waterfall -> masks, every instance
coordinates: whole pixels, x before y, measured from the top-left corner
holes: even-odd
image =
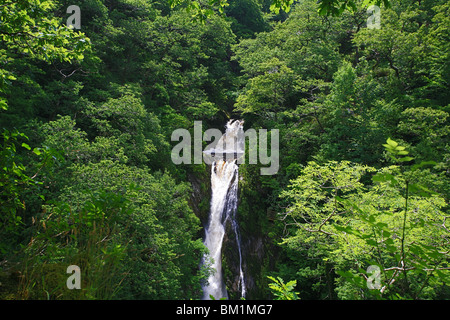
[[[210,299],[211,294],[215,299],[228,298],[228,296],[223,277],[221,253],[222,253],[222,244],[225,233],[225,227],[226,223],[230,223],[236,238],[238,254],[239,254],[239,283],[241,291],[241,296],[244,297],[246,292],[244,274],[242,267],[242,255],[239,228],[236,217],[238,198],[238,170],[237,159],[225,159],[217,159],[212,163],[211,170],[211,182],[212,192],[208,225],[205,229],[205,238],[204,243],[210,253],[203,258],[203,263],[212,262],[213,273],[208,277],[208,282],[203,288],[203,299]],[[220,152],[222,155],[227,152],[237,154],[239,144],[235,143],[237,139],[237,134],[242,128],[242,121],[228,121],[226,131],[218,143]]]

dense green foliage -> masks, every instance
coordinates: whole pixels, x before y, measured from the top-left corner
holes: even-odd
[[[195,120],[203,120],[203,128],[222,128],[229,118],[245,119],[245,128],[280,129],[280,171],[274,176],[260,176],[259,165],[241,164],[238,217],[243,241],[246,271],[252,281],[247,298],[305,299],[449,299],[449,161],[450,3],[444,0],[400,1],[290,1],[239,0],[220,1],[80,0],[81,31],[66,27],[67,7],[76,3],[66,0],[7,0],[0,4],[0,277],[0,299],[199,299],[202,285],[211,270],[199,266],[204,251],[202,226],[208,213],[209,173],[206,165],[174,165],[171,160],[171,134],[176,128],[193,129]],[[381,6],[381,29],[367,29],[367,7],[373,3]],[[69,290],[66,285],[68,265],[78,265],[81,270],[81,290]],[[232,259],[224,257],[226,283],[231,284]],[[230,286],[230,297],[238,297]]]

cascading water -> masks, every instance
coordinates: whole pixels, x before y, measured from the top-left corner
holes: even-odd
[[[221,256],[223,239],[225,234],[225,225],[229,222],[235,234],[239,256],[239,282],[241,290],[241,296],[245,297],[246,292],[244,274],[242,267],[242,256],[239,229],[236,217],[238,198],[238,168],[237,161],[234,157],[233,159],[217,159],[212,163],[211,172],[211,180],[212,192],[209,221],[205,231],[205,238],[204,243],[209,251],[209,255],[205,255],[203,259],[203,263],[212,262],[211,266],[214,272],[208,277],[208,282],[203,288],[203,299],[209,299],[212,295],[215,299],[228,298],[227,292],[223,278],[222,269],[222,261]],[[229,121],[226,128],[226,132],[219,141],[217,150],[221,153],[242,153],[241,145],[237,138],[239,130],[242,130],[242,121]]]

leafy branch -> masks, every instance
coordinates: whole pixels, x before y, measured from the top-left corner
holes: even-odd
[[[205,1],[195,0],[169,0],[169,3],[172,8],[179,6],[184,7],[187,12],[193,12],[193,18],[197,21],[204,22],[217,11],[221,14],[223,14],[225,9],[229,4],[227,0],[209,0]],[[351,0],[318,0],[318,11],[320,15],[331,16],[339,16],[346,10],[353,12],[357,12],[357,1]],[[272,0],[270,7],[270,11],[278,15],[281,9],[288,14],[295,1],[293,0]],[[373,5],[389,7],[390,5],[390,0],[365,0],[362,4],[363,8]]]
[[[276,298],[277,296],[276,300],[298,300],[299,298],[298,296],[299,292],[295,292],[294,290],[297,282],[294,280],[284,283],[283,279],[279,277],[275,278],[268,275],[268,279],[272,280],[273,282],[269,284],[269,287]]]

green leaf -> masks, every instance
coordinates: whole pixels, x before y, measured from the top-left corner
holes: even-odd
[[[389,231],[385,230],[383,230],[382,233],[383,237],[387,238],[391,236],[391,233]]]
[[[432,191],[425,187],[419,184],[409,184],[408,187],[408,191],[412,193],[417,193],[422,196],[427,197],[429,197],[434,194],[438,194],[436,192]]]
[[[28,144],[24,143],[23,142],[21,146],[29,150],[31,150],[31,148]]]
[[[7,110],[8,109],[6,100],[5,99],[1,99],[0,97],[0,109],[5,110]]]
[[[410,161],[414,159],[413,157],[408,157],[410,156],[406,157],[400,158],[397,160],[401,162],[406,162]]]
[[[387,144],[392,147],[395,148],[398,146],[398,143],[389,138],[387,140]]]
[[[419,164],[416,164],[411,167],[412,170],[415,170],[423,167],[424,166],[429,165],[433,165],[433,166],[437,164],[435,161],[423,161]]]
[[[34,153],[39,156],[40,155],[42,154],[40,150],[38,148],[34,148],[33,150],[33,154]]]
[[[393,184],[397,184],[398,181],[396,179],[392,174],[386,173],[378,173],[372,177],[372,181],[375,182],[386,182],[390,181]]]
[[[279,13],[280,9],[276,4],[271,4],[270,8],[270,12],[271,11],[277,14]]]

